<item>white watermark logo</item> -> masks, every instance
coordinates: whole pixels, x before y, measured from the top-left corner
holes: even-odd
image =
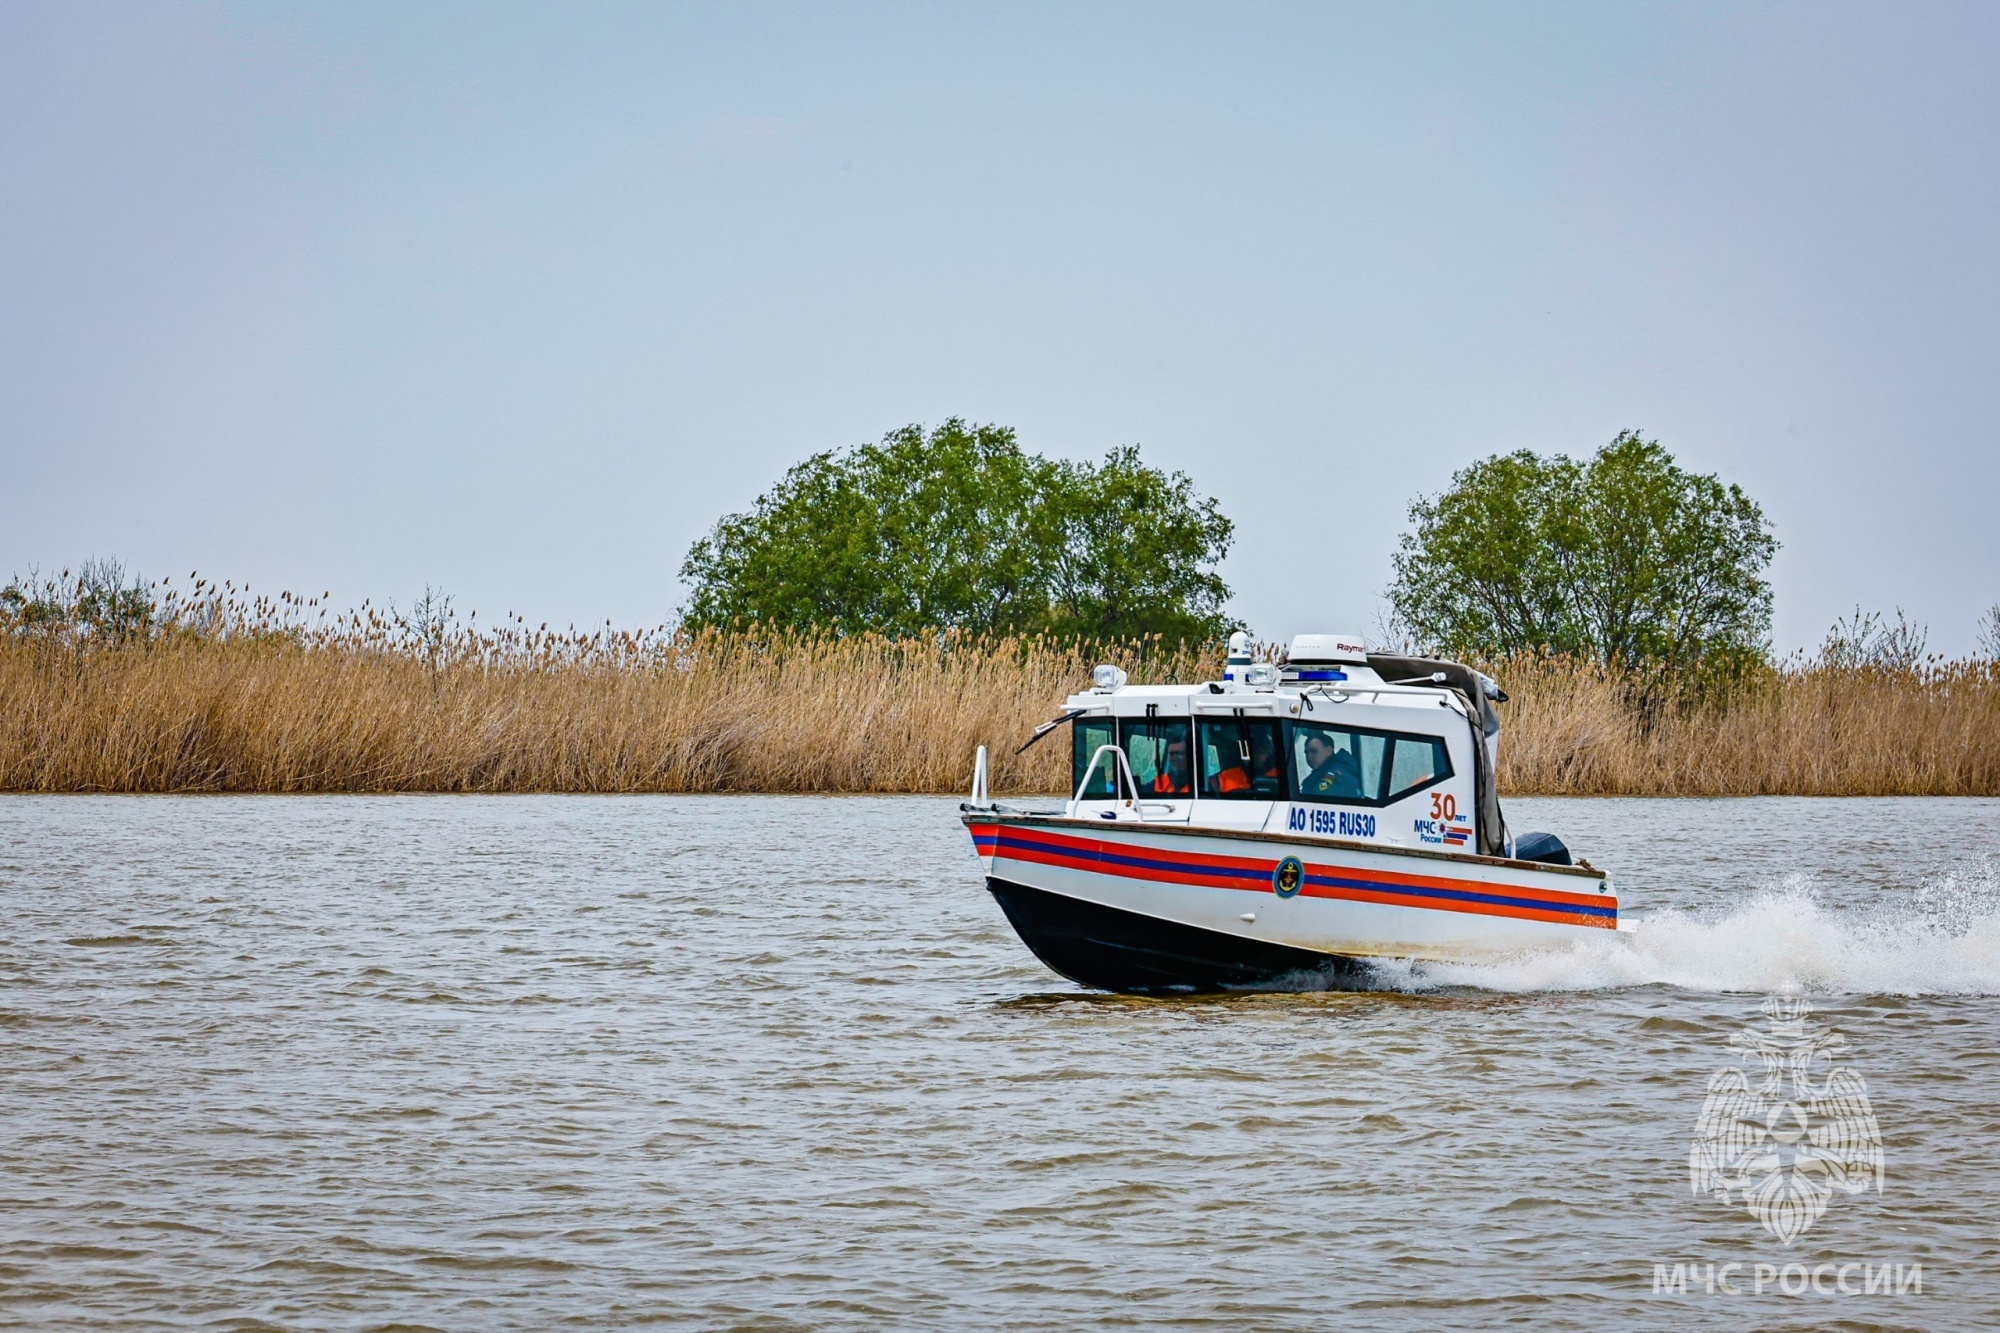
[[[1711,1295],[1764,1295],[1768,1289],[1790,1296],[1813,1294],[1830,1296],[1923,1295],[1923,1269],[1920,1263],[1868,1263],[1855,1261],[1808,1266],[1801,1264],[1778,1265],[1760,1262],[1654,1264],[1652,1294],[1685,1296],[1702,1290]]]
[[[1739,1061],[1712,1074],[1689,1154],[1690,1186],[1695,1195],[1713,1194],[1727,1206],[1740,1202],[1765,1229],[1787,1247],[1823,1216],[1836,1194],[1852,1195],[1884,1187],[1884,1159],[1881,1134],[1861,1074],[1834,1059],[1846,1044],[1842,1034],[1810,1023],[1811,1005],[1796,996],[1772,996],[1763,1004],[1769,1030],[1748,1028],[1731,1036]]]

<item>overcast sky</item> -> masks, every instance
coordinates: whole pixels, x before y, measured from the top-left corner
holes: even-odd
[[[685,596],[675,576],[689,542],[809,453],[954,415],[1015,426],[1028,449],[1079,458],[1137,441],[1150,462],[1185,470],[1237,521],[1232,608],[1260,634],[1371,629],[1409,502],[1496,450],[1588,453],[1628,426],[1751,492],[1776,523],[1777,646],[1812,645],[1844,610],[1906,608],[1942,650],[1966,651],[2000,580],[2000,6],[1847,5],[879,6],[27,4],[0,2],[0,574],[115,554],[140,570],[404,602],[431,583],[488,617],[657,623]]]

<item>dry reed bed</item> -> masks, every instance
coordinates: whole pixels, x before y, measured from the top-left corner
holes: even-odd
[[[170,637],[143,644],[90,648],[0,640],[0,789],[22,791],[283,792],[372,791],[509,792],[933,792],[965,789],[977,744],[990,746],[995,790],[1055,790],[1067,780],[1068,749],[1056,740],[1016,758],[1011,751],[1087,677],[1096,657],[1071,644],[1029,641],[907,643],[870,636],[755,638],[713,635],[601,641],[579,650],[501,653],[465,651],[464,642],[433,653],[352,642],[303,645],[280,636]],[[1141,677],[1185,680],[1215,674],[1220,661],[1138,645],[1115,652]]]
[[[1938,662],[1913,669],[1846,668],[1799,662],[1763,673],[1731,693],[1726,703],[1685,709],[1667,706],[1646,726],[1629,704],[1631,682],[1604,668],[1547,659],[1495,664],[1513,701],[1501,709],[1506,725],[1499,766],[1502,791],[1520,794],[1629,795],[2000,795],[2000,665],[1982,661]]]
[[[1140,644],[1109,652],[1038,640],[893,642],[873,637],[471,635],[397,641],[380,630],[242,632],[172,632],[120,646],[17,633],[0,637],[0,791],[947,792],[966,789],[974,746],[990,746],[996,792],[1050,792],[1065,786],[1069,753],[1060,736],[1016,759],[1012,751],[1107,654],[1128,666],[1135,680],[1202,680],[1220,669],[1214,657]],[[1900,672],[1800,667],[1767,673],[1722,707],[1664,711],[1647,727],[1628,704],[1630,684],[1611,672],[1561,661],[1488,664],[1508,688],[1500,777],[1508,794],[1653,795],[1812,794],[2000,795],[2000,677],[1991,663],[1958,663]]]

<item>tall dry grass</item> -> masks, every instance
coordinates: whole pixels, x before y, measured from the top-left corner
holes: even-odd
[[[303,598],[258,599],[197,582],[193,589],[90,604],[49,584],[40,598],[0,598],[0,790],[164,792],[719,792],[944,792],[965,790],[976,745],[989,746],[996,792],[1054,792],[1067,786],[1069,754],[1061,736],[1016,757],[1012,750],[1106,659],[1121,662],[1137,681],[1212,679],[1220,657],[1143,642],[1105,648],[1039,639],[889,641],[875,636],[556,632],[514,621],[481,630],[429,600],[408,616],[368,609],[336,617]],[[1891,670],[1795,662],[1752,678],[1719,701],[1634,708],[1635,682],[1600,667],[1545,658],[1485,664],[1509,690],[1499,776],[1507,794],[1668,795],[1795,794],[2000,794],[2000,673],[1992,663],[1941,663]]]
[[[199,584],[191,596],[158,595],[143,625],[95,625],[58,613],[0,621],[0,790],[155,792],[937,792],[967,788],[975,746],[989,746],[995,791],[1044,791],[1064,786],[1070,759],[1059,739],[1015,757],[1013,751],[1108,654],[1143,681],[1212,678],[1220,658],[1138,642],[1100,649],[1043,639],[892,641],[871,635],[555,632],[515,622],[482,631],[430,606],[404,617],[369,609],[334,619],[302,599],[253,600]]]
[[[1600,666],[1553,659],[1523,659],[1489,665],[1510,694],[1498,772],[1503,791],[1524,794],[1629,795],[2000,795],[2000,665],[1983,661],[1937,661],[1905,667],[1841,666],[1801,658],[1754,675],[1720,696],[1687,704],[1669,697],[1657,708],[1642,711],[1631,702],[1641,691],[1630,677]]]

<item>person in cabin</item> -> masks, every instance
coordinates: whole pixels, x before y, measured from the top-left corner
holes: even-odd
[[[1275,794],[1278,777],[1276,750],[1259,734],[1254,742],[1239,738],[1236,743],[1237,753],[1235,760],[1215,772],[1213,780],[1213,789],[1218,796],[1250,792],[1252,787],[1250,765],[1261,758],[1261,778],[1266,784],[1266,790]]]
[[[1358,798],[1362,795],[1358,763],[1351,749],[1337,747],[1331,737],[1316,731],[1304,740],[1304,756],[1311,769],[1300,784],[1301,794],[1339,798]]]
[[[1163,763],[1148,785],[1150,793],[1168,795],[1188,795],[1191,789],[1188,742],[1183,738],[1177,736],[1167,742]]]
[[[1253,771],[1257,772],[1256,781],[1261,784],[1261,789],[1272,795],[1278,794],[1282,786],[1282,751],[1275,729],[1253,733],[1250,746]]]

